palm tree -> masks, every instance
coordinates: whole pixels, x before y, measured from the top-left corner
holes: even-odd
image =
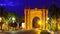
[[[16,23],[19,19],[19,18],[18,14],[14,11],[7,11],[6,15],[5,16],[7,22],[7,26],[11,26],[9,24],[14,21],[12,19],[14,16]],[[10,29],[8,28],[7,28],[8,30]],[[14,24],[14,23],[13,22],[13,24]],[[13,25],[12,24],[12,26],[13,26]]]
[[[3,20],[0,22],[1,30],[2,28],[2,24],[4,23],[5,17],[6,11],[5,13],[4,7],[0,7],[0,18]]]
[[[57,21],[59,14],[58,10],[59,12],[59,8],[54,4],[53,4],[50,9],[51,17],[51,18],[56,20],[56,31],[58,30],[57,23],[58,25]]]

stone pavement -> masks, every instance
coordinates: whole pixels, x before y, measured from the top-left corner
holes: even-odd
[[[36,32],[31,30],[32,31],[23,31],[19,32],[15,31],[7,32],[0,32],[0,34],[36,34]]]
[[[53,34],[60,34],[60,31],[57,31]]]

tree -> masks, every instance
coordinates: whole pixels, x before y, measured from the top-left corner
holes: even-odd
[[[51,34],[51,33],[45,30],[42,30],[40,34]]]
[[[9,25],[12,27],[15,27],[13,28],[17,27],[17,23],[16,22],[12,23],[12,21]]]
[[[6,12],[5,11],[4,7],[0,7],[0,18],[2,19],[0,23],[1,28],[2,30],[2,24],[4,23],[5,17]]]
[[[12,22],[12,18],[15,17],[16,21],[19,19],[19,15],[15,12],[11,11],[8,11],[6,15],[6,19],[8,22]]]
[[[58,25],[57,20],[59,16],[59,11],[58,13],[59,9],[55,4],[53,4],[50,9],[51,16],[49,17],[56,20],[56,30],[58,30],[57,25],[57,23]]]
[[[20,20],[19,25],[20,28],[22,24],[23,21],[24,23],[24,16],[21,16],[19,22]]]
[[[10,18],[15,17],[16,21],[18,25],[17,24],[18,27],[22,25],[21,24],[24,20],[24,16],[19,16],[16,12],[10,11],[11,12],[7,12],[6,17],[8,18],[6,18],[8,22],[9,25],[12,21],[12,19]],[[13,25],[12,24],[12,26],[13,26]]]

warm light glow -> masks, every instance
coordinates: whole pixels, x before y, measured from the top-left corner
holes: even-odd
[[[14,21],[15,19],[13,16],[12,20]]]
[[[49,20],[49,18],[46,19]]]
[[[38,17],[40,19],[38,20],[37,21],[34,25],[40,29],[45,29],[45,20],[46,19],[46,20],[48,23],[48,20],[47,19],[49,19],[49,18],[45,18],[46,17],[44,16],[48,17],[48,9],[44,9],[43,7],[43,9],[39,9],[37,8],[33,9],[27,8],[28,9],[24,9],[24,13],[25,17],[24,22],[25,20],[25,29],[28,30],[35,29],[31,26],[33,26],[33,21],[34,17]],[[46,14],[45,12],[46,10]],[[42,13],[42,11],[43,11],[43,12]],[[26,27],[26,25],[27,25],[27,26]],[[39,32],[39,34],[40,34],[40,33]]]
[[[0,16],[0,23],[2,19]]]
[[[41,21],[38,21],[38,24],[41,24]]]
[[[22,28],[24,28],[24,23],[22,23]]]
[[[41,32],[41,30],[35,30],[36,32],[36,34],[40,34]]]
[[[2,20],[1,16],[0,19],[1,20]]]
[[[15,22],[13,19],[13,24]]]

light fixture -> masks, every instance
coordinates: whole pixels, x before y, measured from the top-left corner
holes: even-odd
[[[24,23],[22,23],[22,28],[24,28]]]
[[[12,20],[14,21],[15,19],[13,16]]]
[[[49,18],[46,19],[49,20]]]

